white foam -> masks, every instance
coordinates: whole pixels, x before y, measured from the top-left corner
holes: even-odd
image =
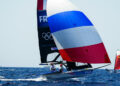
[[[76,81],[80,81],[80,79],[78,78],[72,78],[72,80]]]
[[[35,82],[42,81],[46,81],[47,79],[45,77],[41,76],[37,78],[35,78],[23,79],[0,79],[0,81],[37,81]]]
[[[4,76],[0,76],[0,79],[4,79],[5,77]]]

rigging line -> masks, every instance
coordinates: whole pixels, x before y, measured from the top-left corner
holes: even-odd
[[[111,64],[107,64],[107,65],[102,66],[92,69],[93,70],[105,67]]]
[[[61,54],[58,54],[53,61],[53,62],[57,60],[60,55]]]

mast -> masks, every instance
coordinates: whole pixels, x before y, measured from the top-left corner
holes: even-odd
[[[48,57],[48,53],[49,54],[57,52],[59,55],[58,50],[59,49],[57,49],[52,36],[50,32],[47,19],[46,12],[46,4],[47,0],[37,0],[37,16],[38,30],[38,35],[39,45],[40,53],[41,57],[40,55],[41,58],[40,59],[41,63],[48,63],[47,59],[49,59]],[[54,59],[54,61],[56,61],[58,57],[58,54],[57,57],[53,57]]]

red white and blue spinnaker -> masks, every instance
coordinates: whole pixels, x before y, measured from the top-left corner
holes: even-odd
[[[69,0],[48,0],[47,5],[47,13],[49,26],[54,39],[58,49],[63,59],[67,61],[75,62],[92,63],[110,63],[110,60],[107,53],[103,43],[101,39],[94,26],[84,13],[78,10],[71,4]]]
[[[38,0],[38,5],[37,10],[45,10],[46,8],[46,1],[47,3],[47,20],[54,40],[58,50],[63,60],[70,62],[77,62],[93,64],[106,63],[111,63],[106,50],[102,41],[96,29],[92,23],[84,13],[80,11],[71,3],[70,4],[70,0]],[[61,73],[57,72],[56,73],[52,73],[42,74],[48,78],[52,79],[67,78],[82,77],[88,74],[91,74],[93,70],[90,70],[86,69],[88,70],[84,70],[70,71]],[[39,18],[38,20],[38,26],[43,27],[41,26],[45,24],[41,24]],[[39,15],[41,15],[40,13]],[[44,60],[44,58],[42,59]],[[44,62],[46,61],[42,61]]]

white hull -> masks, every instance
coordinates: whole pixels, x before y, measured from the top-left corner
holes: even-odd
[[[64,79],[73,78],[80,77],[84,77],[90,74],[92,74],[92,71],[94,71],[90,69],[88,70],[82,70],[72,71],[60,73],[61,72],[56,72],[52,73],[44,74],[42,76],[48,79]]]

